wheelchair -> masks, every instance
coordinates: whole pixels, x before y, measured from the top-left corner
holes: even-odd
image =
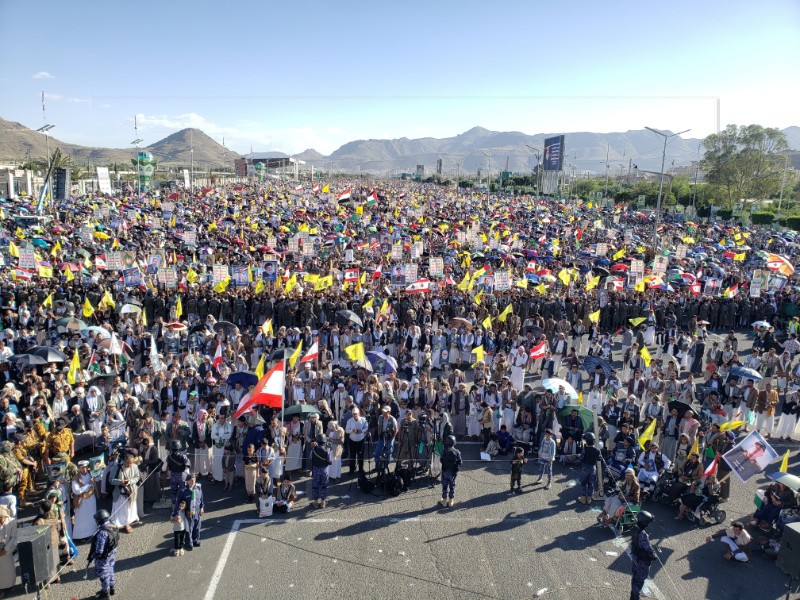
[[[716,524],[721,524],[726,521],[727,514],[725,510],[719,508],[721,497],[713,495],[703,499],[703,500],[694,511],[691,511],[686,514],[688,521],[701,527],[707,527]]]
[[[615,530],[619,535],[636,525],[638,513],[641,511],[641,506],[629,504],[619,517],[614,525]]]

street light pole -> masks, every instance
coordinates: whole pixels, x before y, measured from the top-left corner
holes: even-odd
[[[541,153],[542,149],[526,144],[528,149],[535,154],[537,160],[536,164],[536,168],[534,181],[534,185],[536,188],[537,196],[541,196],[541,192],[539,182],[541,171],[540,165]]]
[[[136,146],[136,163],[137,167],[136,171],[137,185],[137,195],[140,196],[141,194],[140,164],[139,153],[139,145],[143,140],[138,137],[130,143]]]
[[[664,141],[662,155],[662,161],[660,175],[659,191],[658,194],[653,233],[653,247],[654,255],[657,251],[658,247],[658,230],[661,206],[665,171],[664,173],[667,141],[671,138],[678,136],[689,131],[689,129],[677,133],[669,134],[665,133],[650,127],[645,126],[646,129],[658,135],[663,137]]]
[[[776,223],[781,215],[782,198],[783,198],[786,179],[789,162],[789,157],[788,153],[785,157],[784,169],[783,170],[782,180],[779,199],[778,208],[776,218]]]

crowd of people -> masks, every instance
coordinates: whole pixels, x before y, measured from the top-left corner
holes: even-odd
[[[727,498],[731,472],[721,460],[714,479],[698,476],[748,428],[786,440],[795,435],[798,414],[798,294],[792,263],[798,255],[794,235],[717,223],[669,222],[656,226],[651,216],[621,207],[526,197],[494,197],[417,183],[361,180],[299,186],[279,182],[112,197],[76,198],[34,218],[24,198],[3,203],[0,378],[0,537],[35,498],[40,522],[50,523],[63,561],[69,560],[69,542],[94,536],[98,507],[109,506],[108,523],[125,532],[166,496],[170,500],[176,557],[201,544],[204,479],[253,505],[260,516],[292,510],[298,501],[296,481],[312,477],[312,507],[326,507],[329,480],[402,468],[417,472],[441,461],[444,506],[454,505],[457,442],[472,439],[490,456],[509,455],[513,493],[527,456],[534,456],[549,489],[555,461],[581,466],[581,502],[588,503],[595,494],[596,464],[620,486],[606,501],[600,522],[612,524],[669,470],[677,476],[668,493],[687,512],[687,490],[703,489]],[[261,379],[280,361],[288,361],[281,409],[261,403],[234,417]],[[769,490],[764,506],[784,503],[754,516],[757,526],[785,522],[796,504],[784,490]],[[736,330],[754,331],[753,350],[739,354]],[[9,543],[0,558],[0,583],[8,583]],[[738,419],[744,426],[723,432],[719,426]]]

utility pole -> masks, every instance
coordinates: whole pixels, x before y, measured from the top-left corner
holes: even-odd
[[[606,167],[606,174],[604,192],[604,200],[607,196],[609,177],[609,148],[610,146],[607,142]]]
[[[534,181],[534,185],[537,192],[537,196],[541,197],[541,187],[539,183],[541,175],[541,171],[540,162],[541,157],[542,149],[526,144],[526,146],[531,152],[535,154],[537,160],[536,165]]]
[[[656,253],[658,248],[658,230],[660,215],[664,180],[665,172],[664,173],[667,141],[671,138],[678,136],[691,130],[689,129],[676,133],[668,134],[647,126],[645,128],[658,135],[663,137],[664,141],[663,147],[659,189],[657,201],[657,205],[655,215],[653,235],[653,252]]]
[[[780,192],[779,199],[778,208],[775,221],[777,222],[781,215],[782,197],[783,198],[786,179],[789,162],[789,155],[785,154],[785,159]]]

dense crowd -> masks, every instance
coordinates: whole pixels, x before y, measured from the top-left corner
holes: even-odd
[[[290,511],[298,501],[296,481],[312,475],[314,506],[326,506],[328,481],[375,471],[381,475],[397,466],[416,473],[431,469],[442,454],[441,443],[472,439],[490,456],[533,456],[549,484],[554,461],[582,466],[582,502],[595,495],[596,460],[612,488],[599,521],[614,525],[647,494],[678,503],[681,519],[705,497],[728,498],[732,472],[720,458],[748,428],[789,440],[795,433],[798,411],[798,290],[793,276],[797,245],[790,234],[726,224],[668,223],[657,226],[659,250],[652,252],[653,217],[623,208],[527,197],[490,197],[413,183],[354,181],[305,188],[277,183],[129,196],[77,198],[51,209],[50,216],[34,217],[23,199],[3,203],[2,332],[0,336],[0,479],[0,541],[10,548],[14,520],[36,500],[36,520],[53,525],[54,546],[69,560],[69,541],[92,538],[97,508],[108,505],[110,523],[125,532],[166,496],[170,501],[176,556],[201,544],[202,477],[253,504],[260,515]],[[753,526],[775,534],[763,545],[774,551],[781,527],[798,517],[796,494],[777,483],[766,491]],[[233,417],[266,372],[287,359],[283,409],[263,404]],[[0,589],[15,584],[14,561],[8,551],[0,555]],[[735,331],[753,331],[753,350],[740,354]],[[442,501],[453,506],[452,486]],[[716,459],[716,473],[703,475]]]

